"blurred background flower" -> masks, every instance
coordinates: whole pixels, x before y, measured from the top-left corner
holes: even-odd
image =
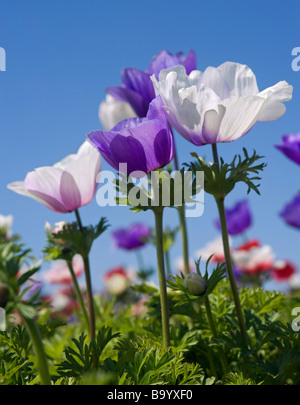
[[[247,200],[243,200],[236,203],[233,207],[229,209],[225,209],[227,222],[228,233],[233,236],[241,234],[247,230],[251,226],[252,222],[251,214],[249,208]],[[215,223],[218,229],[221,230],[220,221],[216,219]]]
[[[300,194],[297,194],[290,203],[288,203],[280,213],[280,215],[288,225],[300,229]]]
[[[112,237],[115,245],[115,247],[127,250],[134,250],[142,247],[146,245],[148,239],[151,235],[151,229],[146,225],[142,223],[135,223],[125,228],[121,228],[117,229],[112,233]]]
[[[282,136],[282,143],[274,146],[283,153],[283,154],[296,163],[300,165],[300,133],[296,133],[298,134],[290,134]]]
[[[52,262],[52,267],[48,270],[43,272],[43,277],[46,283],[53,284],[72,284],[72,279],[71,275],[70,270],[66,261],[61,259],[59,259]],[[74,272],[75,276],[78,278],[83,274],[84,270],[84,265],[83,260],[81,255],[75,254],[72,260],[72,265]]]

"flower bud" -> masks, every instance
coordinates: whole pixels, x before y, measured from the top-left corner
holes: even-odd
[[[191,294],[196,296],[200,296],[204,294],[206,290],[207,286],[206,280],[201,276],[197,273],[190,273],[185,276],[184,282],[184,286],[188,291]]]
[[[7,304],[9,297],[9,289],[7,285],[2,283],[0,283],[0,307],[5,308],[6,304]]]

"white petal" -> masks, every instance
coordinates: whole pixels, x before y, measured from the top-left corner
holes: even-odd
[[[229,86],[218,69],[213,67],[208,67],[203,73],[200,78],[200,83],[204,85],[205,87],[209,87],[214,90],[214,91],[220,98],[222,100],[229,97],[230,95],[230,91]]]
[[[116,124],[122,120],[127,118],[136,117],[136,115],[129,103],[123,102],[116,99],[112,95],[107,94],[105,100],[100,103],[98,114],[99,119],[102,124],[104,130],[109,130],[113,128]]]
[[[235,97],[224,100],[221,104],[226,108],[226,110],[220,126],[218,142],[227,142],[235,140],[246,134],[256,122],[268,100],[261,97],[252,96],[248,97]]]
[[[285,81],[281,81],[276,84],[258,93],[258,96],[268,98],[270,102],[266,106],[259,118],[259,121],[272,121],[280,118],[285,114],[286,108],[284,104],[281,103],[291,100],[292,97],[293,87]]]
[[[230,91],[230,96],[245,96],[256,95],[259,91],[257,84],[256,78],[252,70],[246,65],[233,62],[225,62],[217,68],[220,72],[227,83],[229,87]]]
[[[81,199],[81,205],[86,205],[91,201],[94,196],[97,184],[97,177],[100,172],[101,168],[101,161],[99,152],[91,145],[88,146],[89,150],[88,152],[78,156],[73,161],[69,161],[68,165],[65,167],[65,171],[70,174],[73,178],[76,185],[79,191]]]

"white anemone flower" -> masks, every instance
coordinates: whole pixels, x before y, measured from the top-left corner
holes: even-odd
[[[129,103],[118,100],[109,94],[107,94],[105,100],[100,103],[98,114],[99,119],[105,131],[106,130],[111,130],[116,124],[122,120],[127,118],[136,117],[136,115]]]
[[[179,65],[161,71],[157,80],[154,74],[151,78],[157,95],[161,96],[170,123],[177,132],[195,145],[200,145],[234,141],[245,135],[257,121],[271,121],[276,120],[283,116],[286,110],[284,103],[292,98],[293,87],[283,80],[263,91],[259,91],[254,73],[248,66],[232,62],[226,62],[216,68],[210,66],[203,72],[196,70],[187,75],[184,67]]]

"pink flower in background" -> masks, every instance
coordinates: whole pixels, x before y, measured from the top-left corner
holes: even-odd
[[[206,244],[203,248],[199,249],[196,253],[196,257],[197,259],[201,258],[201,260],[207,261],[211,255],[212,257],[210,261],[212,262],[219,263],[226,261],[225,260],[224,251],[222,238],[218,236],[218,238]],[[230,240],[229,238],[229,242],[230,244]]]
[[[40,167],[27,174],[24,181],[17,181],[9,184],[7,187],[11,190],[17,193],[34,199],[53,211],[61,213],[71,212],[74,210],[91,202],[96,191],[97,183],[97,178],[100,172],[101,166],[101,159],[99,154],[88,142],[84,142],[79,149],[77,153],[69,155],[59,162],[51,166]]]
[[[72,280],[71,273],[66,261],[61,259],[57,259],[59,260],[54,261],[51,269],[44,273],[44,280],[50,284],[71,284]],[[76,278],[80,277],[84,271],[84,264],[81,255],[77,254],[73,257],[72,264],[73,268]]]
[[[178,257],[175,261],[174,266],[177,271],[184,274],[185,272],[184,265],[184,261],[183,257]],[[196,270],[195,262],[191,259],[189,259],[189,268],[190,272],[192,272]]]

